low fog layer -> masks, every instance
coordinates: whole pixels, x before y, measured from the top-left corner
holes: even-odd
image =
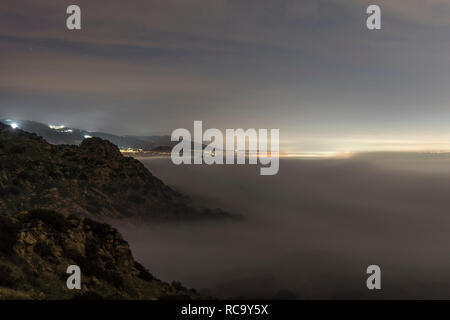
[[[275,176],[260,176],[258,166],[218,165],[214,166],[198,165],[176,166],[167,159],[141,159],[151,172],[176,189],[189,195],[201,205],[219,207],[245,216],[245,221],[232,223],[204,223],[167,225],[123,223],[115,224],[131,244],[136,259],[145,265],[156,275],[165,280],[180,280],[185,285],[222,297],[279,298],[413,298],[450,297],[450,155],[392,154],[369,154],[346,159],[308,160],[293,159],[281,160],[279,174]],[[366,289],[366,267],[372,264],[380,265],[382,272],[382,291],[374,292]]]

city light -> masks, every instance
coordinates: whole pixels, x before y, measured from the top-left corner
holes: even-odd
[[[66,127],[63,125],[49,125],[50,130],[51,129],[58,130],[64,129]]]
[[[18,124],[16,123],[11,123],[11,127],[14,129],[18,128]]]

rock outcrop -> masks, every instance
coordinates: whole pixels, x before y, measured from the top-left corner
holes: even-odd
[[[137,160],[123,156],[115,145],[99,138],[86,139],[79,145],[51,145],[40,136],[0,124],[0,299],[172,299],[176,298],[193,299],[200,297],[194,290],[187,290],[178,282],[169,284],[156,279],[141,265],[134,260],[128,244],[113,227],[93,220],[104,217],[115,218],[132,217],[142,219],[178,220],[232,217],[219,209],[198,209],[189,205],[185,197],[170,188],[154,176]],[[66,285],[67,276],[66,271],[69,265],[79,265],[82,275],[82,290],[69,290]]]
[[[122,155],[117,147],[108,141],[97,138],[86,139],[79,146],[71,145],[51,145],[37,135],[7,126],[0,123],[0,211],[10,215],[23,210],[41,209],[54,210],[58,213],[100,216],[116,218],[130,217],[148,219],[178,220],[231,217],[231,215],[219,209],[198,209],[190,206],[186,198],[166,185],[162,181],[155,177],[137,160]]]
[[[115,229],[106,224],[99,223],[88,218],[82,219],[75,215],[67,217],[51,211],[41,210],[33,210],[12,216],[0,216],[0,299],[162,299],[173,298],[194,299],[200,296],[193,290],[187,290],[178,283],[171,284],[165,283],[155,278],[142,266],[134,260],[128,244]],[[81,290],[69,290],[65,282],[69,276],[66,272],[69,265],[78,265],[81,270]]]

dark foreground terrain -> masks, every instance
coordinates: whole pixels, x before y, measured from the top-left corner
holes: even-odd
[[[87,218],[81,219],[74,215],[67,217],[51,211],[34,210],[27,212],[23,212],[13,217],[0,215],[0,299],[143,299],[198,298],[198,294],[193,290],[187,290],[179,283],[167,284],[157,279],[146,269],[134,260],[128,244],[116,230],[106,224],[99,223]],[[78,265],[82,272],[82,290],[67,290],[66,281],[69,276],[66,272],[68,265]]]
[[[168,284],[156,279],[142,266],[134,260],[128,244],[116,230],[108,225],[94,221],[106,217],[115,219],[134,218],[143,221],[177,221],[228,218],[232,216],[219,209],[198,209],[189,205],[187,198],[167,186],[153,175],[137,160],[122,156],[117,147],[108,141],[97,138],[84,140],[80,145],[51,145],[37,135],[0,124],[0,299],[57,299],[80,298],[93,299],[106,298],[143,299],[198,298],[196,291],[186,289],[178,282]],[[66,285],[67,275],[66,270],[69,265],[79,265],[82,275],[82,290],[67,290]]]

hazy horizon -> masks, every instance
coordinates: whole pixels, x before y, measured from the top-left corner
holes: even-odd
[[[309,149],[291,149],[285,145],[280,146],[282,147],[280,157],[322,158],[345,157],[350,157],[359,154],[383,152],[396,152],[441,153],[450,152],[450,139],[447,145],[432,139],[425,140],[403,139],[405,140],[393,139],[377,139],[372,137],[368,139],[352,140],[345,140],[349,147],[347,147],[338,141],[333,144],[331,138],[327,140],[328,145],[326,149],[319,149],[315,148]],[[32,121],[39,122],[32,119],[22,119],[13,116],[11,117],[0,117],[0,120],[11,120],[20,130],[20,121]],[[62,120],[50,123],[41,123],[45,125],[63,126],[67,129],[76,129],[67,125]],[[120,136],[133,136],[130,134],[119,135],[115,132],[104,132]],[[166,133],[158,134],[161,136],[170,136],[171,132],[167,131]],[[150,132],[143,136],[158,136]],[[77,129],[89,131],[82,127],[77,127]],[[194,128],[186,128],[191,131]],[[209,129],[204,127],[204,130]]]

